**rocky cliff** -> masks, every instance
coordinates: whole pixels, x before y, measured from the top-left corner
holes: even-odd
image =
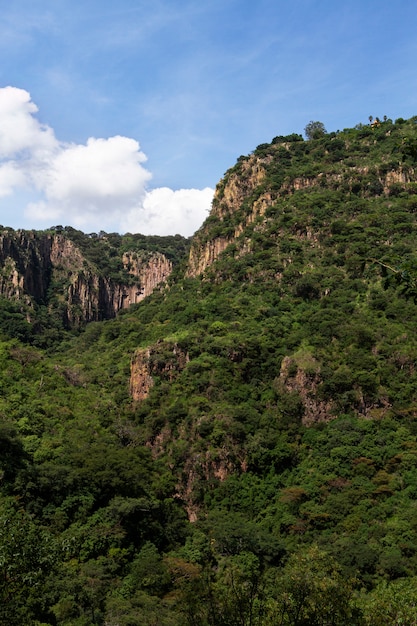
[[[66,326],[73,327],[86,322],[112,318],[120,310],[139,302],[151,293],[157,286],[166,281],[172,270],[172,263],[162,254],[157,252],[142,254],[138,251],[123,253],[120,260],[120,280],[106,274],[99,265],[91,262],[77,245],[62,233],[27,231],[15,231],[8,229],[0,233],[0,294],[8,299],[20,301],[28,306],[44,305],[50,309],[59,308]]]
[[[0,234],[0,294],[10,299],[20,299],[33,300],[40,303],[45,302],[49,283],[51,278],[52,264],[51,260],[52,252],[52,237],[40,237],[37,233],[29,231],[21,231],[13,232],[6,230]]]
[[[146,399],[150,390],[154,384],[154,377],[158,377],[166,381],[171,382],[185,367],[189,360],[189,355],[176,344],[171,342],[159,341],[158,343],[148,348],[136,350],[131,362],[130,379],[130,395],[134,401],[140,401]]]
[[[322,140],[323,148],[317,147],[317,141],[310,153],[310,144],[301,140],[290,142],[283,141],[259,146],[249,157],[240,157],[236,165],[229,170],[217,185],[210,216],[193,238],[189,256],[187,275],[193,277],[200,275],[216,260],[229,245],[234,243],[241,252],[250,249],[244,230],[256,221],[261,219],[271,207],[278,206],[281,201],[298,192],[321,189],[342,190],[347,196],[354,194],[359,197],[390,196],[408,189],[416,178],[416,169],[406,158],[408,147],[407,141],[393,154],[383,155],[377,166],[366,158],[366,150],[374,149],[374,144],[388,138],[392,131],[380,129],[378,137],[366,127],[363,132],[371,134],[361,143],[366,147],[361,159],[352,160],[352,155],[356,156],[352,142],[340,139],[340,135],[333,133]],[[312,160],[313,151],[317,153],[317,166]],[[307,169],[304,164],[310,159],[312,163]]]
[[[122,258],[123,267],[132,278],[130,282],[123,283],[117,282],[106,276],[99,275],[92,269],[86,269],[80,268],[76,271],[70,270],[69,276],[70,280],[67,291],[68,310],[67,308],[68,322],[70,326],[76,325],[85,321],[97,321],[114,317],[121,310],[138,303],[153,292],[160,285],[166,282],[172,270],[172,264],[164,255],[157,253],[148,258],[139,256],[135,253],[125,253]]]
[[[258,199],[251,212],[242,220],[240,209],[248,200],[265,179],[266,172],[263,160],[252,155],[246,160],[242,160],[238,163],[238,167],[232,168],[217,185],[210,215],[203,226],[194,237],[190,251],[187,275],[193,277],[202,274],[225,249],[231,243],[241,234],[246,224],[253,220],[254,214],[263,211],[272,201],[270,194]]]

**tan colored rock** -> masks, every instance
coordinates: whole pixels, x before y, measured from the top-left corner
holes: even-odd
[[[77,269],[82,269],[84,258],[79,250],[72,241],[62,235],[58,235],[51,236],[50,261],[54,267],[61,267],[73,271]]]
[[[136,350],[131,362],[130,377],[130,395],[134,401],[140,401],[146,399],[150,390],[154,383],[153,376],[157,376],[167,381],[171,382],[180,371],[184,369],[189,360],[188,353],[181,349],[177,344],[163,341],[159,341],[158,343],[150,347]]]
[[[130,395],[134,401],[142,401],[147,398],[150,390],[154,383],[150,371],[150,349],[145,349],[141,350],[137,350],[131,363],[130,378]]]
[[[161,284],[166,282],[172,271],[172,263],[163,254],[155,253],[147,260],[140,259],[136,253],[125,253],[122,258],[123,264],[130,274],[138,279],[139,289],[136,286],[132,287],[125,287],[124,291],[123,300],[119,308],[125,308],[135,303],[139,302],[148,296]]]
[[[317,396],[317,388],[321,381],[319,363],[310,355],[304,355],[301,359],[296,357],[284,357],[281,366],[279,381],[287,391],[299,393],[298,394],[303,404],[304,412],[302,420],[304,425],[309,425],[320,422],[327,422],[334,418],[333,409],[333,404],[329,401],[319,400]],[[297,369],[295,375],[291,375],[291,370],[295,365]]]
[[[191,277],[195,277],[203,273],[207,267],[209,267],[227,247],[231,242],[231,240],[219,237],[200,246],[194,244],[191,248],[188,265],[187,276]]]
[[[62,234],[38,233],[34,231],[14,231],[4,230],[0,235],[0,295],[10,299],[23,300],[30,305],[33,301],[47,305],[50,286],[54,281],[59,286],[55,291],[55,297],[65,305],[66,323],[70,326],[76,326],[86,322],[107,319],[115,316],[118,311],[139,302],[152,293],[159,285],[164,284],[172,271],[172,263],[162,254],[156,253],[142,257],[136,253],[126,253],[122,260],[125,267],[135,280],[128,284],[120,284],[98,274],[96,268],[86,260],[78,247],[69,239]]]

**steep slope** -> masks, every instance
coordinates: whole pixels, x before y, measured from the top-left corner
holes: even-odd
[[[187,264],[184,241],[148,241],[134,235],[85,236],[77,231],[65,233],[88,267],[100,267],[100,275],[129,286],[125,270],[136,272],[132,250],[160,251],[178,266],[166,289],[157,289],[134,307],[124,308],[112,319],[93,322],[48,353],[4,336],[0,342],[0,555],[2,564],[0,622],[68,626],[75,624],[157,624],[163,626],[295,625],[372,626],[415,622],[417,566],[416,488],[417,480],[417,263],[415,248],[417,224],[417,118],[349,129],[304,142],[300,136],[278,137],[239,160],[219,184],[211,214],[192,242]],[[10,300],[3,300],[0,321],[17,320]]]
[[[186,280],[177,291],[172,291],[156,319],[167,317],[158,348],[148,348],[150,354],[158,353],[161,365],[173,359],[170,332],[181,339],[175,345],[187,354],[187,364],[178,367],[168,386],[161,371],[152,378],[152,365],[145,367],[142,348],[132,362],[132,389],[141,387],[136,358],[148,382],[149,396],[140,411],[147,415],[148,425],[154,412],[157,425],[154,433],[160,452],[162,432],[168,449],[175,456],[175,440],[191,436],[180,491],[194,509],[195,490],[200,480],[209,482],[260,463],[262,444],[261,423],[269,431],[332,420],[342,414],[378,419],[401,415],[415,416],[416,309],[413,299],[416,293],[414,276],[417,196],[416,171],[417,121],[384,122],[378,127],[363,126],[304,143],[298,135],[279,139],[258,147],[250,157],[241,158],[218,185],[211,215],[192,241]],[[172,422],[173,407],[178,407],[178,417]],[[171,314],[177,297],[176,314]]]
[[[237,242],[245,228],[269,209],[279,211],[281,202],[290,195],[295,201],[307,193],[314,193],[323,189],[341,192],[341,197],[351,200],[355,198],[392,197],[404,192],[413,194],[415,190],[416,148],[412,122],[406,125],[402,119],[395,125],[389,120],[375,127],[359,125],[356,129],[326,135],[320,140],[304,142],[301,136],[276,137],[271,144],[262,144],[248,157],[239,157],[237,164],[229,170],[217,186],[212,211],[209,218],[194,238],[190,254],[188,274],[194,276],[202,273],[230,243]],[[319,229],[327,224],[307,215],[304,230]],[[332,204],[337,204],[339,200],[336,196]],[[243,237],[241,245],[246,245]]]

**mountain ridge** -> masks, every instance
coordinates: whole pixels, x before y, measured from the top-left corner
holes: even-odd
[[[359,126],[359,128],[327,135],[317,142],[326,145],[318,151],[321,158],[326,151],[329,159],[324,168],[321,159],[319,171],[306,175],[299,175],[291,166],[291,147],[308,146],[299,135],[291,136],[296,140],[288,143],[284,137],[270,144],[263,144],[247,157],[240,157],[235,166],[228,171],[216,187],[212,210],[209,219],[194,236],[190,256],[190,266],[188,272],[190,276],[200,273],[231,243],[237,239],[247,225],[260,217],[283,196],[305,189],[317,187],[339,188],[343,185],[345,193],[358,192],[353,187],[358,184],[358,178],[365,179],[370,178],[368,193],[372,193],[372,184],[377,192],[389,195],[394,190],[399,191],[399,187],[415,182],[415,167],[409,163],[405,164],[405,155],[413,149],[403,136],[400,147],[394,140],[391,147],[392,152],[387,154],[378,168],[352,163],[352,158],[349,137],[365,135],[370,143],[390,138],[395,127],[390,120],[376,128]],[[249,198],[251,202],[249,213],[242,218],[242,214],[238,215],[240,209]],[[226,223],[228,236],[217,238],[215,233]],[[199,254],[197,250],[201,240],[205,241],[206,251]],[[341,168],[346,160],[348,167]],[[202,255],[207,261],[198,260]],[[232,229],[233,221],[238,223]],[[368,191],[363,188],[362,195]],[[348,135],[347,139],[343,140],[344,135]],[[399,128],[405,127],[401,123]]]
[[[101,233],[86,235],[68,227],[54,227],[43,242],[64,239],[71,253],[53,257],[62,267],[61,283],[44,290],[45,305],[13,299],[0,298],[0,506],[1,622],[13,625],[90,626],[196,626],[380,626],[415,623],[417,564],[416,488],[417,480],[417,251],[417,117],[352,128],[304,141],[300,135],[277,137],[236,161],[217,186],[212,212],[192,240]],[[96,277],[137,289],[135,261],[146,264],[160,254],[173,263],[170,277],[139,303],[120,309],[115,318],[92,321],[63,334],[51,325],[57,311],[68,310],[70,280],[88,269]],[[5,270],[4,289],[23,289],[24,262],[20,266]],[[24,261],[33,260],[40,275],[46,267],[26,243]],[[5,246],[5,257],[11,259],[13,238],[28,236],[14,233]],[[37,334],[28,332],[38,322]]]

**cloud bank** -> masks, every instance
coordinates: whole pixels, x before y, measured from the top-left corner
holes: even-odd
[[[34,198],[24,206],[25,219],[33,224],[70,225],[88,232],[103,230],[165,235],[172,234],[192,235],[207,217],[213,195],[213,189],[186,189],[174,190],[167,188],[148,189],[148,185],[153,175],[143,166],[147,159],[136,139],[120,136],[106,138],[89,138],[85,145],[60,142],[49,126],[41,124],[37,116],[38,110],[27,91],[13,87],[0,88],[0,197],[15,196],[21,191]]]

